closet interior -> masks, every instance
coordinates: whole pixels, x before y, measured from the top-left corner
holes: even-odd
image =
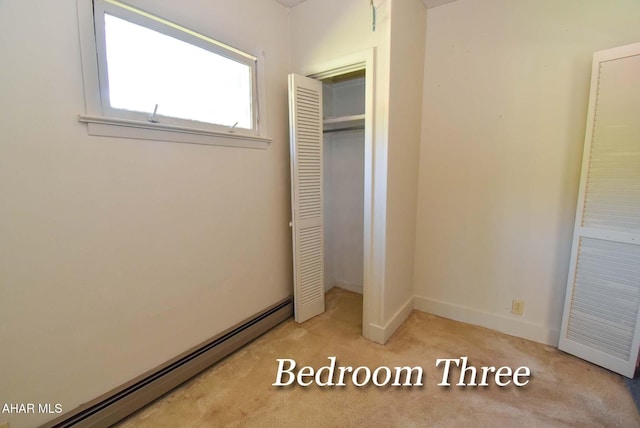
[[[361,70],[323,80],[323,195],[324,249],[324,286],[325,292],[335,286],[362,294],[363,290],[363,230],[364,208],[365,88],[365,71]]]

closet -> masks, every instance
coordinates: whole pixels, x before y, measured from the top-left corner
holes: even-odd
[[[325,251],[324,280],[325,292],[334,286],[361,293],[363,282],[363,248],[364,136],[365,78],[362,72],[341,76],[323,81],[323,151],[324,155],[323,170],[323,187],[324,193],[323,210]]]
[[[324,311],[324,292],[335,286],[363,294],[364,191],[365,173],[365,103],[366,81],[364,70],[356,70],[318,80],[297,75],[289,75],[292,209],[295,321],[302,322]]]

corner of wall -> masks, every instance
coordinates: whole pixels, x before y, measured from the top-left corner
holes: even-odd
[[[364,327],[363,335],[370,340],[381,344],[385,344],[408,317],[414,308],[414,296],[411,296],[391,318],[383,327],[372,323]]]
[[[407,2],[393,1],[391,5],[390,43],[389,116],[388,170],[387,181],[388,194],[386,206],[387,214],[385,227],[387,236],[386,248],[385,303],[382,322],[393,322],[397,309],[402,308],[406,299],[413,296],[415,287],[414,270],[416,239],[419,169],[419,152],[421,143],[424,66],[424,53],[426,14],[425,6],[420,2]]]

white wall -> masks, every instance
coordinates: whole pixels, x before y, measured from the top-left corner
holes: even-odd
[[[327,134],[324,139],[326,172],[327,184],[324,189],[324,196],[327,202],[327,209],[325,213],[325,283],[327,289],[336,286],[362,293],[363,279],[363,209],[364,155],[364,131],[349,131],[338,134]]]
[[[387,322],[396,323],[403,321],[413,308],[414,281],[413,276],[416,227],[416,212],[418,185],[418,164],[420,144],[422,96],[422,86],[424,59],[424,39],[426,19],[426,9],[420,0],[396,0],[392,2],[391,21],[390,76],[389,103],[389,142],[387,192],[387,222],[386,226],[387,246],[385,278],[384,317]]]
[[[191,0],[182,2],[130,1],[140,7],[151,10],[253,54],[265,50],[267,113],[272,142],[267,150],[261,150],[91,137],[76,117],[84,108],[75,0],[35,1],[8,0],[0,2],[0,193],[0,368],[0,402],[62,403],[65,412],[152,368],[292,293],[291,258],[286,81],[289,63],[288,11],[271,0]],[[8,418],[13,428],[40,424],[56,415],[2,416],[0,422]]]
[[[428,11],[424,82],[423,127],[421,151],[415,265],[416,307],[433,313],[481,325],[556,346],[564,299],[585,126],[592,52],[640,40],[640,3],[634,0],[604,1],[565,0],[561,1],[459,0]],[[514,297],[526,301],[524,318],[509,314]]]
[[[374,0],[377,10],[377,22],[376,31],[372,32],[372,15],[369,3],[358,0],[307,0],[290,9],[291,31],[291,58],[293,70],[304,73],[311,67],[338,58],[375,47],[380,61],[378,65],[384,72],[384,65],[388,63],[388,32],[390,20],[389,11],[389,0]],[[384,83],[385,79],[380,79],[380,84]]]

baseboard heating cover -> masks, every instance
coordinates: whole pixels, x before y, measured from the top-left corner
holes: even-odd
[[[111,391],[42,426],[41,428],[88,427],[107,427],[123,419],[214,364],[238,349],[250,342],[293,315],[293,299],[288,298],[251,317],[163,364]]]

